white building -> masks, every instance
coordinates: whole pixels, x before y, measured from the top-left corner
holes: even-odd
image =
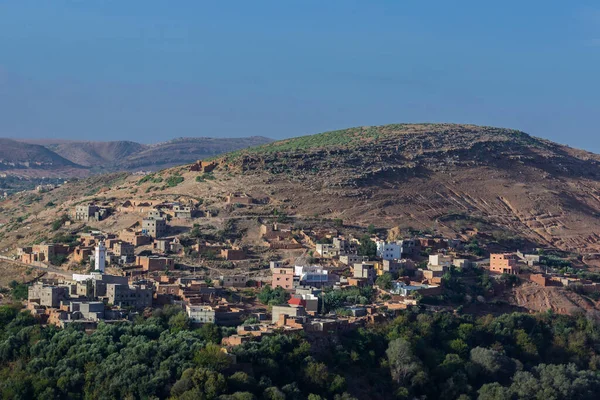
[[[315,249],[317,254],[323,258],[332,258],[336,257],[340,255],[340,248],[333,244],[317,244]]]
[[[299,284],[303,286],[307,286],[320,287],[329,283],[331,278],[328,271],[319,266],[294,266],[294,280],[298,279]]]
[[[437,268],[443,267],[444,269],[448,269],[452,266],[453,258],[449,256],[442,254],[438,254],[434,255],[430,255],[429,258],[429,263],[428,268],[431,269],[431,267],[439,267]]]
[[[377,249],[377,253],[378,257],[380,257],[385,260],[392,260],[401,258],[401,247],[398,243],[394,242],[388,243],[384,241],[376,241]]]
[[[215,323],[215,310],[211,306],[207,305],[186,305],[186,311],[188,316],[192,323]]]
[[[103,273],[105,271],[106,255],[106,249],[103,242],[100,242],[98,246],[95,247],[95,258],[94,256],[95,263],[95,270],[99,271]]]

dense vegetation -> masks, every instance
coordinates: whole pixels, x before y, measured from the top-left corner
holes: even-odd
[[[0,307],[0,393],[4,399],[145,399],[162,398],[185,399],[350,399],[354,398],[535,399],[595,399],[600,388],[600,332],[596,323],[584,317],[557,316],[549,313],[534,315],[510,314],[495,318],[488,316],[478,318],[442,313],[407,311],[389,322],[357,329],[341,335],[323,337],[315,341],[301,335],[277,335],[232,349],[235,360],[216,345],[226,332],[211,324],[192,330],[186,315],[176,308],[158,310],[149,318],[138,318],[133,324],[101,325],[90,335],[74,326],[63,330],[52,327],[41,327],[29,313],[7,305]]]

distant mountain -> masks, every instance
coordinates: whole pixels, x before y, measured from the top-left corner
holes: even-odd
[[[43,168],[48,175],[77,175],[119,171],[154,170],[165,168],[250,147],[269,143],[273,140],[263,137],[254,136],[242,138],[180,138],[156,144],[148,145],[127,141],[94,142],[90,141],[73,141],[57,139],[26,139],[22,140],[0,139],[0,168],[6,172],[24,175],[31,175],[29,169]]]
[[[35,144],[25,143],[9,139],[0,138],[0,170],[4,171],[33,169],[48,170],[74,168],[78,168],[78,165],[43,146]]]
[[[234,139],[228,138],[210,138],[206,137],[194,138],[180,138],[161,143],[154,145],[147,146],[140,151],[122,160],[118,165],[124,170],[147,169],[155,170],[183,164],[193,162],[197,160],[251,147],[261,145],[272,142],[272,140],[264,137],[253,136],[253,137],[238,138]]]
[[[136,142],[126,141],[112,141],[110,142],[68,142],[49,144],[46,147],[63,157],[75,163],[86,167],[95,168],[110,169],[117,166],[124,159],[143,150],[145,146]]]

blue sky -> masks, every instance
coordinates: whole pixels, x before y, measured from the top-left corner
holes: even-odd
[[[353,126],[406,122],[458,122],[507,127],[600,153],[600,5],[590,1],[461,1],[339,0],[207,1],[193,0],[43,1],[14,0],[0,2],[0,136],[74,138],[152,142],[180,136],[209,136],[232,137],[255,135],[282,138]]]

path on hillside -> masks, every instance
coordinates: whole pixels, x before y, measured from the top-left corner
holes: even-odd
[[[72,279],[73,275],[73,272],[67,271],[62,270],[48,266],[49,267],[44,267],[30,264],[22,262],[18,260],[15,260],[5,256],[0,256],[0,260],[3,260],[30,268],[55,274],[64,276]]]

